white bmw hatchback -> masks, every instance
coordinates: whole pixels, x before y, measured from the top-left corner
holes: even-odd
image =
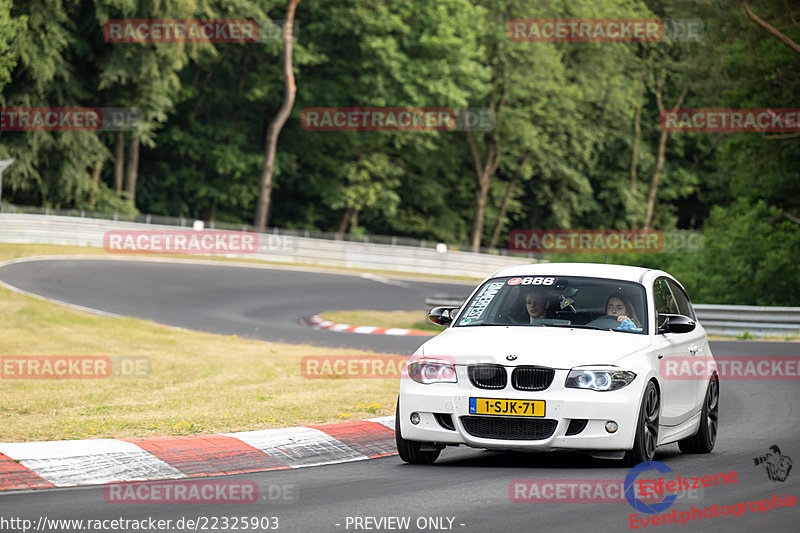
[[[673,277],[662,271],[615,265],[566,263],[550,263],[502,268],[481,283],[459,309],[439,307],[428,313],[432,322],[449,327],[420,347],[406,365],[400,387],[396,418],[396,443],[401,460],[411,463],[432,464],[447,445],[463,445],[486,449],[540,451],[564,449],[585,451],[596,457],[621,460],[627,466],[652,459],[657,446],[677,441],[683,453],[708,453],[713,449],[717,432],[719,401],[718,375],[703,327],[698,323],[686,291]],[[665,362],[681,367],[702,361],[705,371],[702,378],[667,375]]]

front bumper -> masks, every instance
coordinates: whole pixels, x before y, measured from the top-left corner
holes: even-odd
[[[401,381],[399,408],[400,429],[403,438],[411,441],[462,444],[475,448],[539,451],[562,449],[601,450],[630,450],[633,445],[644,380],[638,376],[631,384],[617,391],[598,392],[563,387],[569,370],[557,370],[551,385],[545,391],[535,392],[517,390],[508,385],[503,389],[488,390],[475,387],[470,383],[464,366],[457,366],[458,383],[437,383],[425,385],[406,379]],[[472,397],[519,400],[545,400],[545,413],[543,417],[530,417],[475,415],[469,413],[469,401]],[[573,420],[586,421],[585,427],[576,434],[566,435]],[[436,415],[450,415],[454,430],[445,429]],[[613,433],[606,432],[605,426],[608,421],[615,421],[619,428]],[[419,414],[420,422],[415,425],[410,422],[410,415],[415,412]],[[573,433],[581,424],[576,422],[572,427]],[[490,428],[491,437],[487,438],[485,428]],[[472,423],[465,425],[469,420],[461,417],[472,417]],[[504,431],[509,438],[500,438]]]

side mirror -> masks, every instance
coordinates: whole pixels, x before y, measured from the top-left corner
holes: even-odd
[[[695,329],[696,325],[695,321],[686,316],[677,314],[659,314],[656,319],[662,323],[658,327],[658,333],[685,333],[693,331]]]
[[[433,323],[440,326],[446,326],[450,324],[458,313],[459,308],[454,308],[442,306],[433,308],[427,315],[429,320]]]

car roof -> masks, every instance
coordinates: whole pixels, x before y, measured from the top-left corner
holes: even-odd
[[[603,278],[639,282],[645,273],[653,270],[646,268],[622,265],[594,263],[538,263],[536,264],[504,267],[495,272],[491,277],[512,276],[547,275],[564,276],[579,276]]]

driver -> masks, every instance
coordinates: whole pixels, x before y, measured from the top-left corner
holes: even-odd
[[[616,292],[608,297],[606,305],[606,313],[610,316],[616,317],[620,324],[615,330],[628,331],[642,331],[640,323],[636,315],[635,310],[629,298]]]
[[[542,319],[547,318],[546,313],[550,306],[550,300],[548,296],[547,290],[542,287],[532,287],[527,290],[525,294],[525,307],[530,319],[529,323],[533,323],[534,319]]]

